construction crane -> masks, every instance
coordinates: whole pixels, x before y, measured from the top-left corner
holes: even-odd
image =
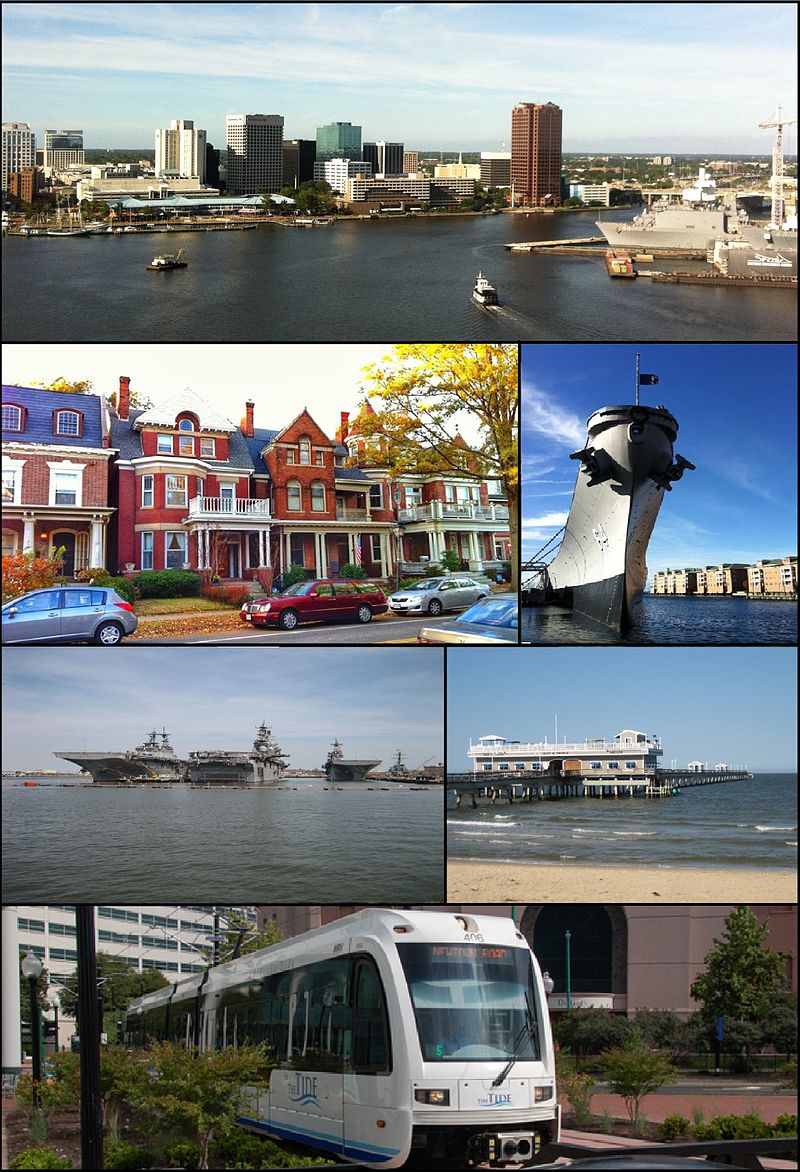
[[[791,120],[782,117],[782,107],[778,105],[773,121],[768,123],[760,123],[759,128],[775,128],[776,132],[773,153],[773,164],[771,184],[772,199],[771,204],[771,217],[770,228],[779,228],[783,222],[784,216],[783,185],[783,127],[796,124],[797,120]]]

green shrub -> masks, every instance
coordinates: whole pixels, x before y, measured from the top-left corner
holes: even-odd
[[[601,1118],[601,1126],[603,1133],[611,1135],[616,1127],[616,1122],[614,1118],[607,1109],[605,1110]]]
[[[135,603],[137,596],[136,588],[133,580],[123,577],[114,577],[108,576],[106,580],[100,584],[115,590],[120,596],[131,603]]]
[[[682,1137],[690,1135],[691,1124],[689,1119],[679,1115],[670,1115],[663,1120],[658,1126],[658,1131],[661,1138],[664,1142],[673,1142]]]
[[[162,571],[146,571],[137,575],[132,581],[139,597],[144,598],[165,598],[195,596],[199,595],[201,582],[199,575],[193,572],[170,570]]]
[[[635,1132],[638,1136],[643,1138],[647,1132],[648,1122],[646,1117],[641,1115],[637,1114],[633,1122]]]
[[[595,1081],[589,1074],[576,1072],[571,1074],[565,1073],[560,1074],[559,1085],[568,1098],[572,1108],[572,1113],[578,1126],[586,1126],[592,1121],[591,1101],[595,1086]]]
[[[163,1156],[164,1160],[169,1166],[192,1170],[198,1169],[199,1153],[197,1144],[190,1140],[186,1139],[176,1141],[168,1145],[164,1150]]]
[[[131,1144],[120,1140],[107,1140],[104,1145],[104,1164],[106,1169],[128,1170],[132,1171],[151,1168],[155,1161],[154,1155],[149,1151],[138,1148]]]
[[[292,1167],[305,1167],[317,1164],[323,1165],[330,1162],[324,1158],[318,1158],[287,1152],[279,1145],[266,1138],[262,1138],[235,1126],[227,1131],[212,1143],[211,1154],[214,1162],[222,1165],[227,1169],[254,1169]]]
[[[285,589],[294,584],[301,581],[305,581],[307,577],[305,569],[301,566],[297,565],[291,565],[282,573],[282,588]]]
[[[363,579],[367,577],[366,572],[362,566],[354,563],[347,563],[341,567],[340,576],[346,579]]]
[[[772,1127],[752,1112],[746,1115],[715,1116],[707,1123],[701,1123],[694,1126],[694,1136],[699,1141],[752,1139],[769,1138],[772,1134]]]
[[[797,1113],[793,1114],[784,1114],[778,1117],[777,1121],[773,1126],[773,1134],[776,1136],[793,1136],[797,1135]]]
[[[461,557],[455,549],[446,549],[441,556],[441,564],[443,568],[452,571],[460,570],[462,561]]]
[[[10,1169],[27,1169],[38,1170],[61,1169],[73,1169],[73,1164],[67,1157],[59,1157],[54,1150],[44,1147],[28,1148],[20,1153],[8,1164]]]
[[[399,580],[398,589],[403,590],[408,589],[416,584],[421,579],[418,577],[406,577]]]
[[[246,602],[250,601],[252,597],[250,591],[246,586],[206,586],[201,588],[200,592],[201,596],[212,601],[233,607],[239,608]]]

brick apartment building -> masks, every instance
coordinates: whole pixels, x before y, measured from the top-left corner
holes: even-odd
[[[651,593],[663,595],[728,595],[737,593],[758,594],[792,594],[797,592],[797,556],[788,556],[783,558],[762,560],[749,565],[744,563],[724,563],[720,565],[676,570],[668,569],[654,573]]]

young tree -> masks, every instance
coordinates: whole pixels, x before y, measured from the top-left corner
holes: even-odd
[[[377,402],[375,414],[361,413],[358,418],[359,434],[380,440],[382,459],[392,476],[439,471],[479,479],[487,477],[500,480],[508,500],[511,541],[512,588],[518,584],[518,518],[519,514],[517,346],[502,344],[465,344],[423,345],[398,345],[380,362],[365,369],[370,395]],[[458,433],[458,420],[469,416],[477,434],[469,443]]]
[[[705,958],[705,971],[698,976],[691,987],[692,997],[700,1003],[700,1014],[706,1026],[712,1026],[718,1016],[731,1021],[761,1023],[767,1018],[776,1000],[786,987],[785,959],[765,943],[769,922],[761,924],[749,908],[740,905],[726,918],[724,930]]]
[[[44,589],[59,583],[62,579],[64,550],[62,546],[49,557],[40,557],[33,553],[8,555],[2,558],[2,602],[18,597],[31,590]]]
[[[98,991],[104,1013],[124,1010],[134,998],[163,987],[170,983],[158,970],[149,970],[140,972],[123,958],[99,952],[96,959],[97,967]],[[75,1017],[77,1013],[77,997],[78,977],[77,969],[63,981],[60,993],[61,1010],[68,1016]]]
[[[220,919],[219,963],[223,963],[233,958],[234,952],[239,956],[254,952],[280,942],[282,937],[274,922],[268,921],[260,931],[254,928],[251,921],[238,909],[230,908]],[[203,947],[201,951],[204,959],[210,966],[213,958],[213,947]]]
[[[608,1051],[603,1057],[602,1071],[613,1092],[620,1095],[625,1102],[629,1117],[632,1123],[638,1118],[641,1103],[646,1096],[665,1084],[675,1082],[675,1070],[664,1056],[650,1050],[639,1040],[633,1040],[629,1045]]]

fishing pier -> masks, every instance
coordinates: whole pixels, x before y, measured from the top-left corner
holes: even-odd
[[[689,788],[752,779],[753,773],[744,769],[727,769],[699,770],[669,768],[638,776],[599,777],[564,769],[538,774],[534,779],[505,776],[499,771],[491,777],[470,772],[448,774],[446,780],[447,794],[454,794],[456,810],[465,805],[475,808],[480,804],[526,802],[584,797],[605,800],[628,798],[659,798],[675,796]]]

